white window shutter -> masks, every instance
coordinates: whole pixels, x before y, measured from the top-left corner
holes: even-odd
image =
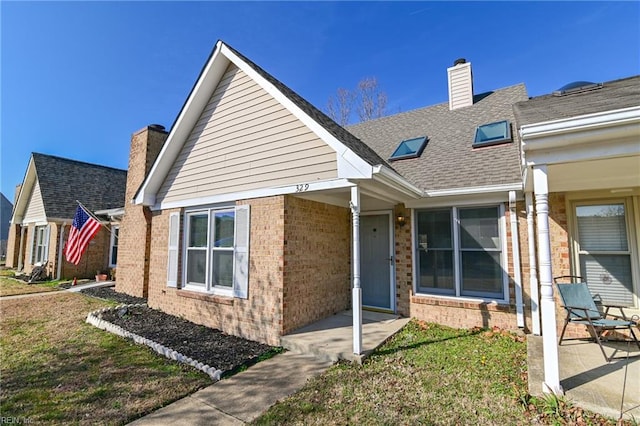
[[[48,261],[49,239],[50,239],[50,225],[47,225],[44,232],[43,241],[44,247],[43,252],[43,256],[42,261],[43,263]]]
[[[249,269],[249,251],[250,229],[250,205],[238,205],[235,210],[235,235],[234,258],[234,269],[233,292],[234,297],[246,299],[248,295]]]
[[[167,273],[167,287],[177,287],[178,267],[178,249],[179,247],[180,213],[171,213],[169,217],[169,227]]]
[[[35,247],[36,239],[37,227],[33,226],[34,227],[29,227],[29,230],[33,232],[31,232],[29,248],[29,265],[33,265],[34,261]]]

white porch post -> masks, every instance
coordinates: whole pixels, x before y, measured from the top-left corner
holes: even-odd
[[[353,254],[352,252],[353,277],[352,299],[353,321],[353,353],[359,356],[362,352],[362,309],[360,275],[360,250],[359,227],[360,205],[360,194],[358,186],[351,187],[351,199],[350,204],[352,215]]]
[[[532,312],[532,333],[535,335],[541,335],[540,322],[539,297],[539,293],[537,273],[536,247],[535,240],[535,233],[533,215],[533,197],[531,192],[527,192],[525,195],[528,235],[529,264],[530,282],[531,312]]]
[[[17,268],[18,272],[23,270],[24,258],[23,251],[24,253],[24,241],[25,237],[26,229],[23,225],[20,225],[20,241],[19,245],[18,262]]]
[[[563,393],[559,379],[558,351],[555,306],[552,278],[551,257],[551,250],[548,211],[549,213],[547,169],[546,165],[533,167],[533,174],[537,225],[538,247],[538,260],[540,271],[540,275],[543,351],[544,379],[542,391],[546,393],[552,392],[559,395]]]
[[[59,238],[58,254],[57,265],[57,272],[56,279],[58,280],[62,279],[61,278],[62,263],[64,244],[65,246],[64,237],[66,222],[63,222],[60,229]]]

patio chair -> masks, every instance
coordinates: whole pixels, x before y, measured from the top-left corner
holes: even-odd
[[[611,361],[612,357],[607,357],[602,344],[602,334],[609,330],[628,329],[632,338],[640,350],[640,344],[633,330],[635,322],[627,318],[621,305],[610,305],[600,302],[600,308],[591,294],[585,281],[580,276],[560,276],[553,279],[558,289],[567,314],[559,342],[561,346],[567,326],[570,323],[585,325],[598,344],[607,362]],[[612,315],[608,313],[611,308],[620,309],[621,315]],[[560,282],[570,280],[572,282]]]

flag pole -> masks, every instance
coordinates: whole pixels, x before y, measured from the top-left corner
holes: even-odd
[[[109,231],[111,234],[112,230],[111,227],[108,226],[102,223],[103,221],[97,217],[85,206],[78,200],[76,200],[76,201],[83,210],[94,219],[103,227]]]

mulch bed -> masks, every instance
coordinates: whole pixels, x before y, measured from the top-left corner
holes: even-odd
[[[131,296],[120,292],[116,292],[113,287],[94,287],[81,290],[80,293],[94,297],[109,300],[114,301],[121,304],[134,304],[147,303],[147,299]]]
[[[215,329],[196,324],[145,306],[146,307],[129,307],[103,312],[102,318],[131,332],[161,344],[197,361],[225,372],[223,376],[232,374],[244,367],[255,363],[262,357],[267,357],[278,352],[277,348],[260,343],[229,335]]]

